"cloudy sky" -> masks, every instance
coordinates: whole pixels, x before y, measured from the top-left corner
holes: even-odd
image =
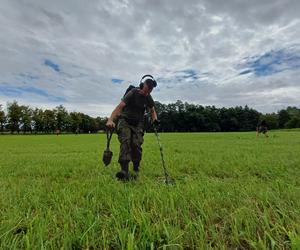
[[[95,117],[108,115],[119,101],[129,84],[137,85],[144,74],[152,74],[157,80],[159,86],[152,93],[154,99],[163,103],[174,102],[179,99],[191,103],[221,107],[230,107],[240,105],[247,105],[262,112],[275,112],[290,105],[300,107],[300,0],[184,0],[87,0],[0,0],[0,105],[15,100],[30,107],[51,108],[62,104],[70,111],[80,111]]]

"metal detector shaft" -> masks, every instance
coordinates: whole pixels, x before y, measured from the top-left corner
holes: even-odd
[[[165,177],[165,180],[168,185],[169,181],[169,175],[165,165],[165,163],[163,155],[163,148],[160,140],[159,135],[157,131],[157,128],[155,127],[154,126],[154,130],[157,140],[160,150],[160,154],[163,168]]]

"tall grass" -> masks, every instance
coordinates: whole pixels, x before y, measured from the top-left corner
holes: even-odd
[[[255,133],[173,133],[160,135],[164,148],[164,155],[168,169],[176,182],[176,186],[166,186],[163,182],[163,174],[158,147],[154,134],[145,134],[144,154],[139,181],[124,183],[116,181],[114,175],[120,169],[117,162],[119,145],[115,135],[112,142],[112,148],[114,155],[112,164],[105,168],[101,161],[106,139],[104,135],[22,136],[0,136],[0,249],[197,249],[300,249],[300,132],[271,132],[269,139],[261,137],[256,138]]]

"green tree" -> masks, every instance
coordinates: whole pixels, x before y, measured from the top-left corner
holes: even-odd
[[[20,124],[24,134],[28,131],[32,132],[32,116],[33,112],[31,108],[28,106],[21,106],[21,119]]]
[[[3,133],[4,127],[6,120],[5,112],[2,110],[2,106],[0,103],[0,127],[1,133]]]
[[[241,111],[240,118],[239,123],[240,121],[240,130],[244,131],[248,131],[255,130],[260,116],[260,113],[255,110],[250,108],[246,105]]]
[[[7,107],[8,113],[7,115],[8,119],[8,126],[12,134],[13,133],[16,131],[19,133],[20,129],[21,117],[22,116],[21,111],[21,106],[18,105],[17,101],[13,101],[15,102],[9,103],[8,102]]]
[[[107,119],[105,118],[97,117],[96,120],[98,129],[96,130],[105,130],[106,128],[106,123]]]
[[[62,131],[65,131],[67,128],[69,124],[68,124],[70,120],[69,115],[67,111],[63,105],[60,105],[59,107],[58,105],[54,111],[55,117],[55,121],[56,129],[58,129]]]
[[[44,127],[43,126],[43,117],[44,113],[42,109],[36,108],[35,108],[32,113],[32,121],[33,129],[36,135],[38,132],[42,132]]]
[[[81,130],[80,129],[82,122],[82,117],[81,113],[75,112],[71,112],[70,115],[70,122],[71,126],[70,128],[73,133],[77,133]]]
[[[287,107],[287,111],[290,117],[290,119],[285,125],[286,128],[296,128],[300,127],[300,109],[299,109],[296,107]]]
[[[299,116],[296,116],[292,117],[287,123],[286,121],[285,128],[299,128],[300,126],[300,118]]]
[[[293,107],[289,106],[290,107],[286,107],[288,108],[286,109],[290,117],[299,117],[300,115],[300,111],[297,107]]]
[[[278,113],[278,124],[279,128],[284,128],[286,123],[290,120],[290,116],[288,112],[286,111],[288,110],[283,110],[285,109],[281,110]]]
[[[46,133],[50,133],[50,132],[54,133],[56,123],[55,120],[55,114],[53,110],[50,110],[46,109],[43,113],[43,124],[44,132]]]

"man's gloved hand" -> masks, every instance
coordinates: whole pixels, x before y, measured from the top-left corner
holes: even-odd
[[[154,127],[158,127],[160,125],[160,121],[157,119],[153,121],[152,124]]]
[[[109,118],[106,124],[107,127],[112,130],[113,129],[115,128],[115,123],[110,119]]]

